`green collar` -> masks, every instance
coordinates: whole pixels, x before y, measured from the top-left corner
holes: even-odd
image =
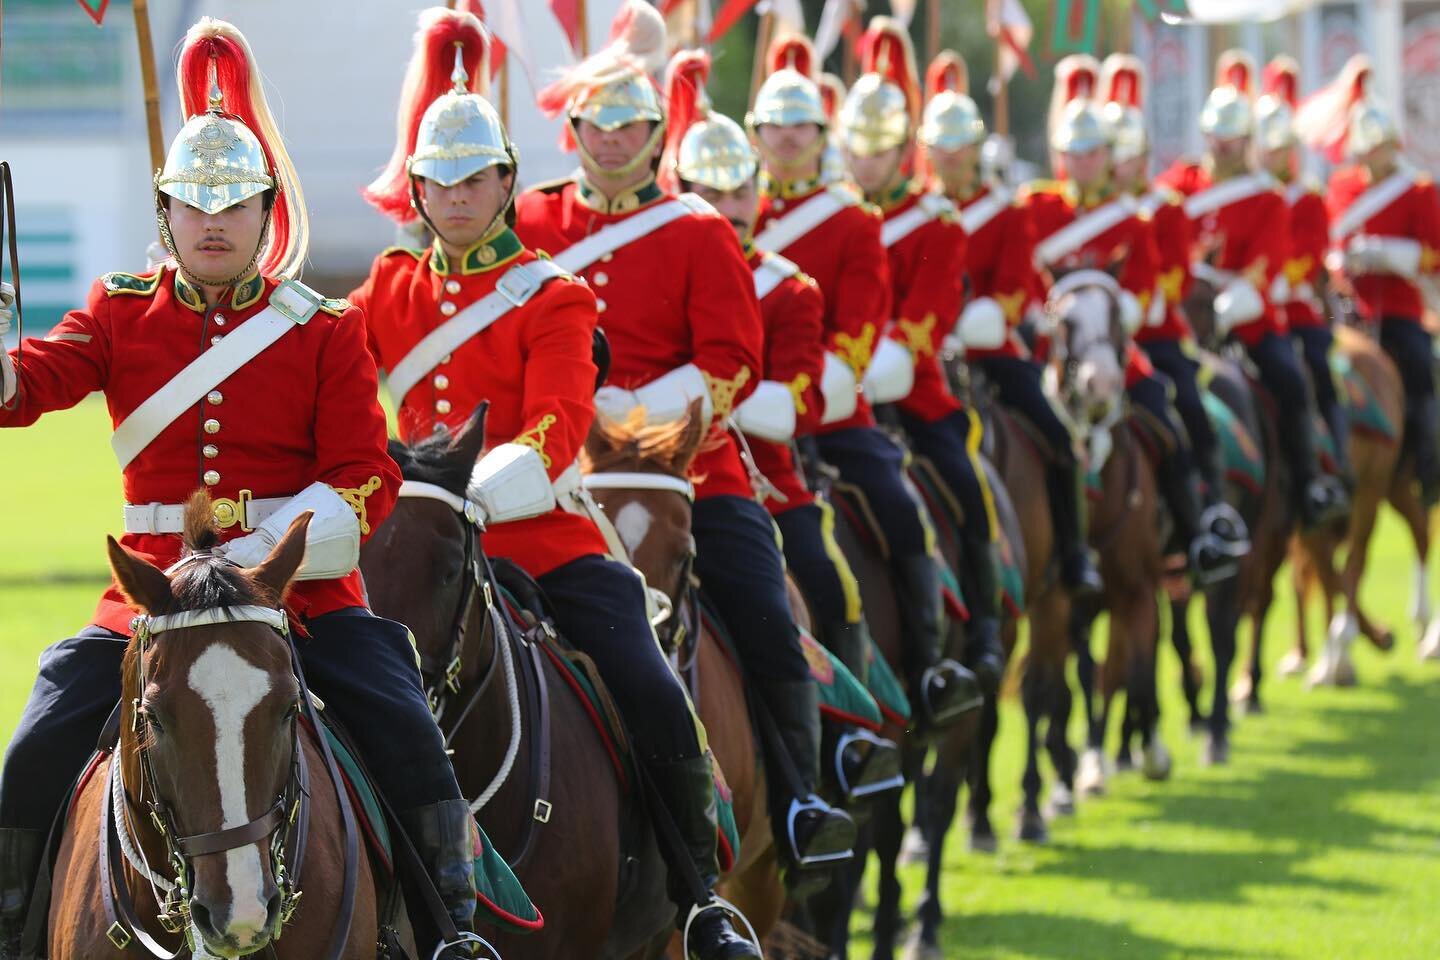
[[[234,285],[230,290],[229,303],[232,309],[242,310],[256,303],[264,292],[264,280],[256,271]],[[206,302],[202,290],[184,277],[183,272],[175,271],[174,288],[176,299],[188,308],[198,313],[206,313]]]
[[[914,194],[920,192],[920,187],[917,182],[909,178],[902,177],[897,184],[872,196],[867,195],[866,200],[880,207],[882,211],[887,213],[899,206]]]
[[[661,199],[664,195],[653,176],[638,186],[627,189],[612,199],[589,183],[583,175],[576,177],[578,198],[586,207],[602,214],[628,213]]]
[[[823,175],[819,172],[810,177],[786,180],[782,180],[763,170],[760,177],[761,192],[765,197],[784,199],[793,199],[806,196],[814,192],[824,184]]]
[[[462,276],[486,272],[509,263],[522,252],[523,247],[519,239],[511,229],[502,225],[500,231],[489,238],[480,240],[465,251],[458,271]],[[451,265],[438,239],[433,244],[430,261],[430,269],[438,275],[448,275],[452,272]]]

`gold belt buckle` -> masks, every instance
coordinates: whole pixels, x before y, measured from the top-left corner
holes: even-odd
[[[252,491],[246,489],[239,491],[238,500],[226,498],[220,498],[213,501],[212,506],[213,516],[216,524],[222,529],[228,529],[238,524],[242,531],[249,532],[254,529],[246,525],[247,513],[247,506],[253,497]]]

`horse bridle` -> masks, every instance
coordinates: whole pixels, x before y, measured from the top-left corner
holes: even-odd
[[[165,845],[167,859],[175,874],[174,883],[167,883],[158,923],[170,934],[178,934],[190,928],[189,904],[193,875],[193,858],[235,850],[269,838],[272,874],[281,894],[280,927],[290,920],[301,897],[298,880],[304,849],[301,810],[308,779],[300,737],[299,709],[291,716],[292,736],[291,769],[283,789],[269,810],[240,826],[188,836],[180,835],[172,807],[158,792],[158,781],[144,736],[137,739],[136,748],[142,772],[141,799],[149,813],[151,823]],[[131,624],[138,647],[139,692],[146,690],[146,651],[163,632],[216,624],[249,622],[265,624],[286,640],[293,661],[296,657],[285,611],[258,605],[233,605],[194,610],[159,616],[137,616]],[[142,723],[150,722],[144,700],[137,696],[132,702],[132,732],[139,734]],[[117,919],[106,934],[119,949],[124,949],[133,938]],[[296,868],[293,874],[287,871],[284,852],[294,834],[296,840]],[[198,558],[213,558],[211,553],[197,553],[183,559],[176,567]],[[133,932],[152,953],[156,952],[137,928]],[[113,810],[115,818],[124,817],[124,810]],[[122,772],[119,791],[125,797]],[[102,878],[103,888],[111,878]]]

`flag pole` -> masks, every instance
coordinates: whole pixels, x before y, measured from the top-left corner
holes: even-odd
[[[578,24],[578,30],[580,53],[580,59],[588,58],[590,51],[587,0],[576,0],[576,8]]]
[[[927,13],[926,17],[927,37],[927,63],[933,62],[940,52],[941,36],[940,18],[941,10],[940,0],[927,0]]]
[[[163,129],[161,125],[158,85],[152,35],[150,25],[147,0],[134,0],[132,6],[138,45],[149,145],[151,171],[159,171],[164,165]]]
[[[752,64],[752,75],[748,101],[749,107],[753,108],[758,91],[766,76],[768,52],[773,39],[774,27],[774,13],[768,12],[761,15],[757,27],[757,37]]]
[[[508,51],[501,65],[499,75],[499,110],[502,123],[506,130],[510,130],[510,102],[511,58]]]
[[[994,125],[996,134],[1005,137],[1010,136],[1010,125],[1008,87],[1008,83],[1001,65],[1002,59],[1001,55],[1005,42],[1002,29],[1001,33],[996,38],[996,54],[995,79],[996,87],[994,101]]]

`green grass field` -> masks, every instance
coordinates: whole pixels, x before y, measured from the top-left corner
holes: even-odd
[[[1084,803],[1075,818],[1052,824],[1052,844],[1036,849],[1008,839],[1018,798],[1024,729],[1018,703],[1005,703],[995,769],[995,823],[1005,835],[998,855],[966,853],[963,830],[953,835],[946,879],[945,956],[960,958],[1261,958],[1402,960],[1440,956],[1440,667],[1415,663],[1415,638],[1404,621],[1410,581],[1408,546],[1394,523],[1385,522],[1378,538],[1365,594],[1372,610],[1400,628],[1400,647],[1386,658],[1367,649],[1357,651],[1360,689],[1306,693],[1294,679],[1269,682],[1267,715],[1239,721],[1229,768],[1202,769],[1184,727],[1173,656],[1162,659],[1166,739],[1175,754],[1176,773],[1168,784],[1148,784],[1134,775],[1113,780],[1110,796]],[[43,647],[85,624],[104,580],[103,535],[118,528],[121,500],[103,404],[92,399],[29,430],[0,433],[0,734],[8,743]],[[1287,599],[1274,614],[1267,652],[1272,661],[1283,654],[1293,627],[1293,606]],[[922,880],[917,868],[905,868],[907,908],[917,900]]]

